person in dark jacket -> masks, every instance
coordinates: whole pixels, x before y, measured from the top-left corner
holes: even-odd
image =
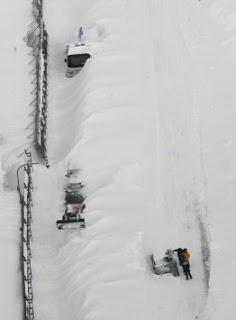
[[[180,275],[179,272],[178,267],[176,261],[172,258],[170,258],[168,264],[168,265],[173,276],[175,276],[175,277]]]
[[[179,264],[182,266],[184,260],[183,253],[183,249],[179,248],[177,249],[175,249],[174,252],[177,252],[178,257],[179,261]]]
[[[192,276],[190,272],[190,265],[188,261],[189,260],[184,260],[182,265],[184,274],[185,274],[186,278],[187,281],[189,278],[189,276],[191,280],[192,278]]]

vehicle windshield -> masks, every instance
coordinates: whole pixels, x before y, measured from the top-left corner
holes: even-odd
[[[86,53],[85,54],[71,55],[68,56],[68,67],[70,68],[74,68],[83,67],[87,59],[90,58],[90,55]]]

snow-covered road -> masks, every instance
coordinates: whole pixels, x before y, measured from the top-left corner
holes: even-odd
[[[158,316],[168,319],[186,319],[203,318],[206,297],[202,264],[201,242],[198,221],[199,211],[197,207],[199,199],[198,189],[196,185],[200,174],[197,170],[197,163],[202,160],[198,157],[199,152],[197,120],[195,114],[192,87],[192,62],[181,29],[181,10],[184,10],[182,2],[162,1],[149,1],[149,20],[150,29],[148,34],[153,44],[153,61],[155,73],[154,83],[157,99],[157,134],[158,138],[156,167],[159,185],[157,197],[157,210],[153,215],[157,215],[156,224],[156,234],[151,241],[160,250],[169,247],[188,247],[192,252],[191,266],[194,279],[191,284],[175,279],[175,285],[165,283],[174,279],[163,279],[155,282],[151,281],[150,297],[152,297],[152,306],[154,310],[151,318],[157,320]]]
[[[181,0],[177,1],[169,0],[58,0],[44,2],[44,18],[50,37],[48,151],[50,170],[40,165],[35,168],[33,177],[34,189],[32,263],[35,319],[76,320],[147,320],[165,319],[188,320],[235,320],[234,300],[236,286],[234,244],[236,169],[235,89],[235,61],[236,26],[235,19],[236,5],[234,0]],[[20,275],[18,262],[19,212],[15,190],[15,172],[21,161],[19,154],[29,145],[25,128],[29,124],[31,81],[28,51],[23,40],[31,19],[29,2],[14,0],[14,8],[6,0],[1,7],[2,60],[3,64],[1,82],[2,93],[0,147],[2,165],[1,172],[1,242],[2,257],[0,319],[14,320],[21,311]],[[85,182],[86,207],[85,216],[87,228],[83,230],[57,230],[56,222],[64,212],[64,200],[65,174],[68,168],[81,168],[79,180]],[[178,279],[169,274],[158,276],[152,273],[149,258],[151,252],[161,258],[167,248],[187,247],[191,254],[192,281],[186,281],[182,272]],[[84,36],[92,57],[78,75],[70,79],[65,77],[66,68],[64,56],[67,43],[76,41],[79,26],[84,27]],[[12,28],[5,32],[10,15]]]

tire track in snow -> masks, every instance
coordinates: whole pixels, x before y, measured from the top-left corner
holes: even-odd
[[[201,237],[201,242],[202,260],[204,273],[205,281],[204,280],[205,286],[206,294],[207,296],[209,292],[210,272],[211,262],[210,253],[209,238],[208,233],[206,227],[206,221],[205,223],[199,214],[198,220]]]

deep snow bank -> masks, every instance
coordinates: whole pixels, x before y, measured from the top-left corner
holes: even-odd
[[[21,317],[22,307],[21,301],[22,296],[20,280],[21,278],[19,259],[20,237],[20,208],[18,195],[16,192],[16,171],[19,165],[23,164],[23,159],[17,157],[23,152],[25,147],[29,145],[27,138],[30,132],[24,129],[32,121],[27,115],[32,111],[29,107],[31,86],[28,74],[30,70],[28,52],[23,39],[26,34],[28,25],[30,22],[30,4],[26,1],[15,1],[11,2],[3,1],[1,4],[0,16],[1,58],[1,70],[0,85],[1,89],[0,122],[0,155],[1,159],[0,172],[1,213],[0,218],[1,233],[0,238],[1,261],[0,278],[1,287],[0,314],[1,319],[12,320]]]
[[[215,22],[209,18],[209,7],[203,8],[201,2],[145,1],[108,1],[70,2],[59,0],[56,6],[51,2],[46,4],[46,18],[51,40],[51,75],[49,158],[53,167],[47,172],[38,168],[37,179],[39,188],[36,195],[37,206],[34,230],[35,237],[34,258],[35,276],[37,280],[43,276],[44,282],[36,282],[37,312],[41,317],[81,319],[157,319],[189,319],[211,317],[208,309],[224,311],[224,302],[218,310],[210,302],[203,316],[206,294],[202,258],[201,237],[197,217],[201,218],[206,232],[205,222],[208,204],[219,203],[220,196],[216,189],[208,187],[221,182],[224,175],[219,163],[215,166],[210,165],[223,149],[205,153],[205,146],[215,149],[213,137],[224,134],[212,119],[212,114],[206,106],[210,101],[222,101],[222,93],[213,99],[220,77],[221,68],[214,74],[208,71],[225,57],[225,51],[221,51],[218,36],[223,40],[224,34],[223,30],[215,36]],[[87,229],[82,231],[57,232],[54,222],[63,214],[63,178],[68,166],[72,168],[81,168],[81,180],[85,181]],[[151,274],[148,263],[148,254],[153,251],[162,256],[166,247],[188,246],[192,254],[191,263],[194,278],[191,283],[167,275],[160,278]],[[79,25],[83,25],[92,56],[80,74],[72,79],[65,78],[64,52],[66,43],[75,38]],[[224,113],[216,113],[226,124],[230,118]],[[215,243],[221,242],[214,222]],[[214,64],[208,64],[217,49],[220,53],[215,56]],[[214,279],[219,287],[217,271],[213,269]],[[217,82],[209,91],[207,81]],[[210,285],[210,297],[217,293]],[[213,265],[216,256],[213,251]]]
[[[189,67],[191,63],[178,28],[179,21],[170,2],[156,6],[154,2],[133,1],[93,2],[73,2],[73,5],[60,0],[55,7],[53,3],[46,4],[46,19],[51,41],[50,98],[50,135],[49,159],[56,168],[46,173],[40,172],[37,179],[41,187],[37,197],[38,209],[43,215],[37,218],[39,226],[33,229],[39,244],[34,247],[36,278],[43,274],[51,293],[56,288],[64,288],[59,295],[53,295],[50,305],[45,302],[46,287],[37,283],[35,290],[39,302],[44,300],[44,309],[36,308],[41,316],[67,317],[85,319],[119,319],[128,317],[134,319],[154,319],[159,316],[172,318],[178,312],[180,319],[184,313],[188,319],[199,315],[203,307],[202,295],[204,290],[201,260],[201,247],[193,204],[196,194],[194,183],[195,167],[193,161],[195,149],[191,146],[195,143],[191,126],[193,116]],[[67,167],[82,169],[81,178],[86,184],[85,192],[87,196],[86,230],[61,233],[55,230],[55,222],[63,212],[63,177]],[[155,250],[161,257],[167,247],[186,246],[186,239],[193,253],[192,265],[198,272],[192,285],[188,285],[181,279],[174,279],[170,274],[160,279],[151,274],[147,256]],[[65,78],[64,52],[66,44],[78,30],[79,24],[83,26],[92,57],[78,76],[71,79]],[[173,32],[176,38],[174,42],[165,35]],[[190,302],[183,305],[181,300],[183,295]],[[175,300],[181,286],[181,299]],[[45,266],[46,273],[39,266],[39,262]],[[41,234],[40,225],[43,225],[43,238]],[[172,309],[167,307],[171,300]],[[170,54],[176,50],[176,57]],[[185,94],[185,85],[189,89]],[[190,61],[186,66],[185,59]],[[40,181],[43,176],[46,182]]]

